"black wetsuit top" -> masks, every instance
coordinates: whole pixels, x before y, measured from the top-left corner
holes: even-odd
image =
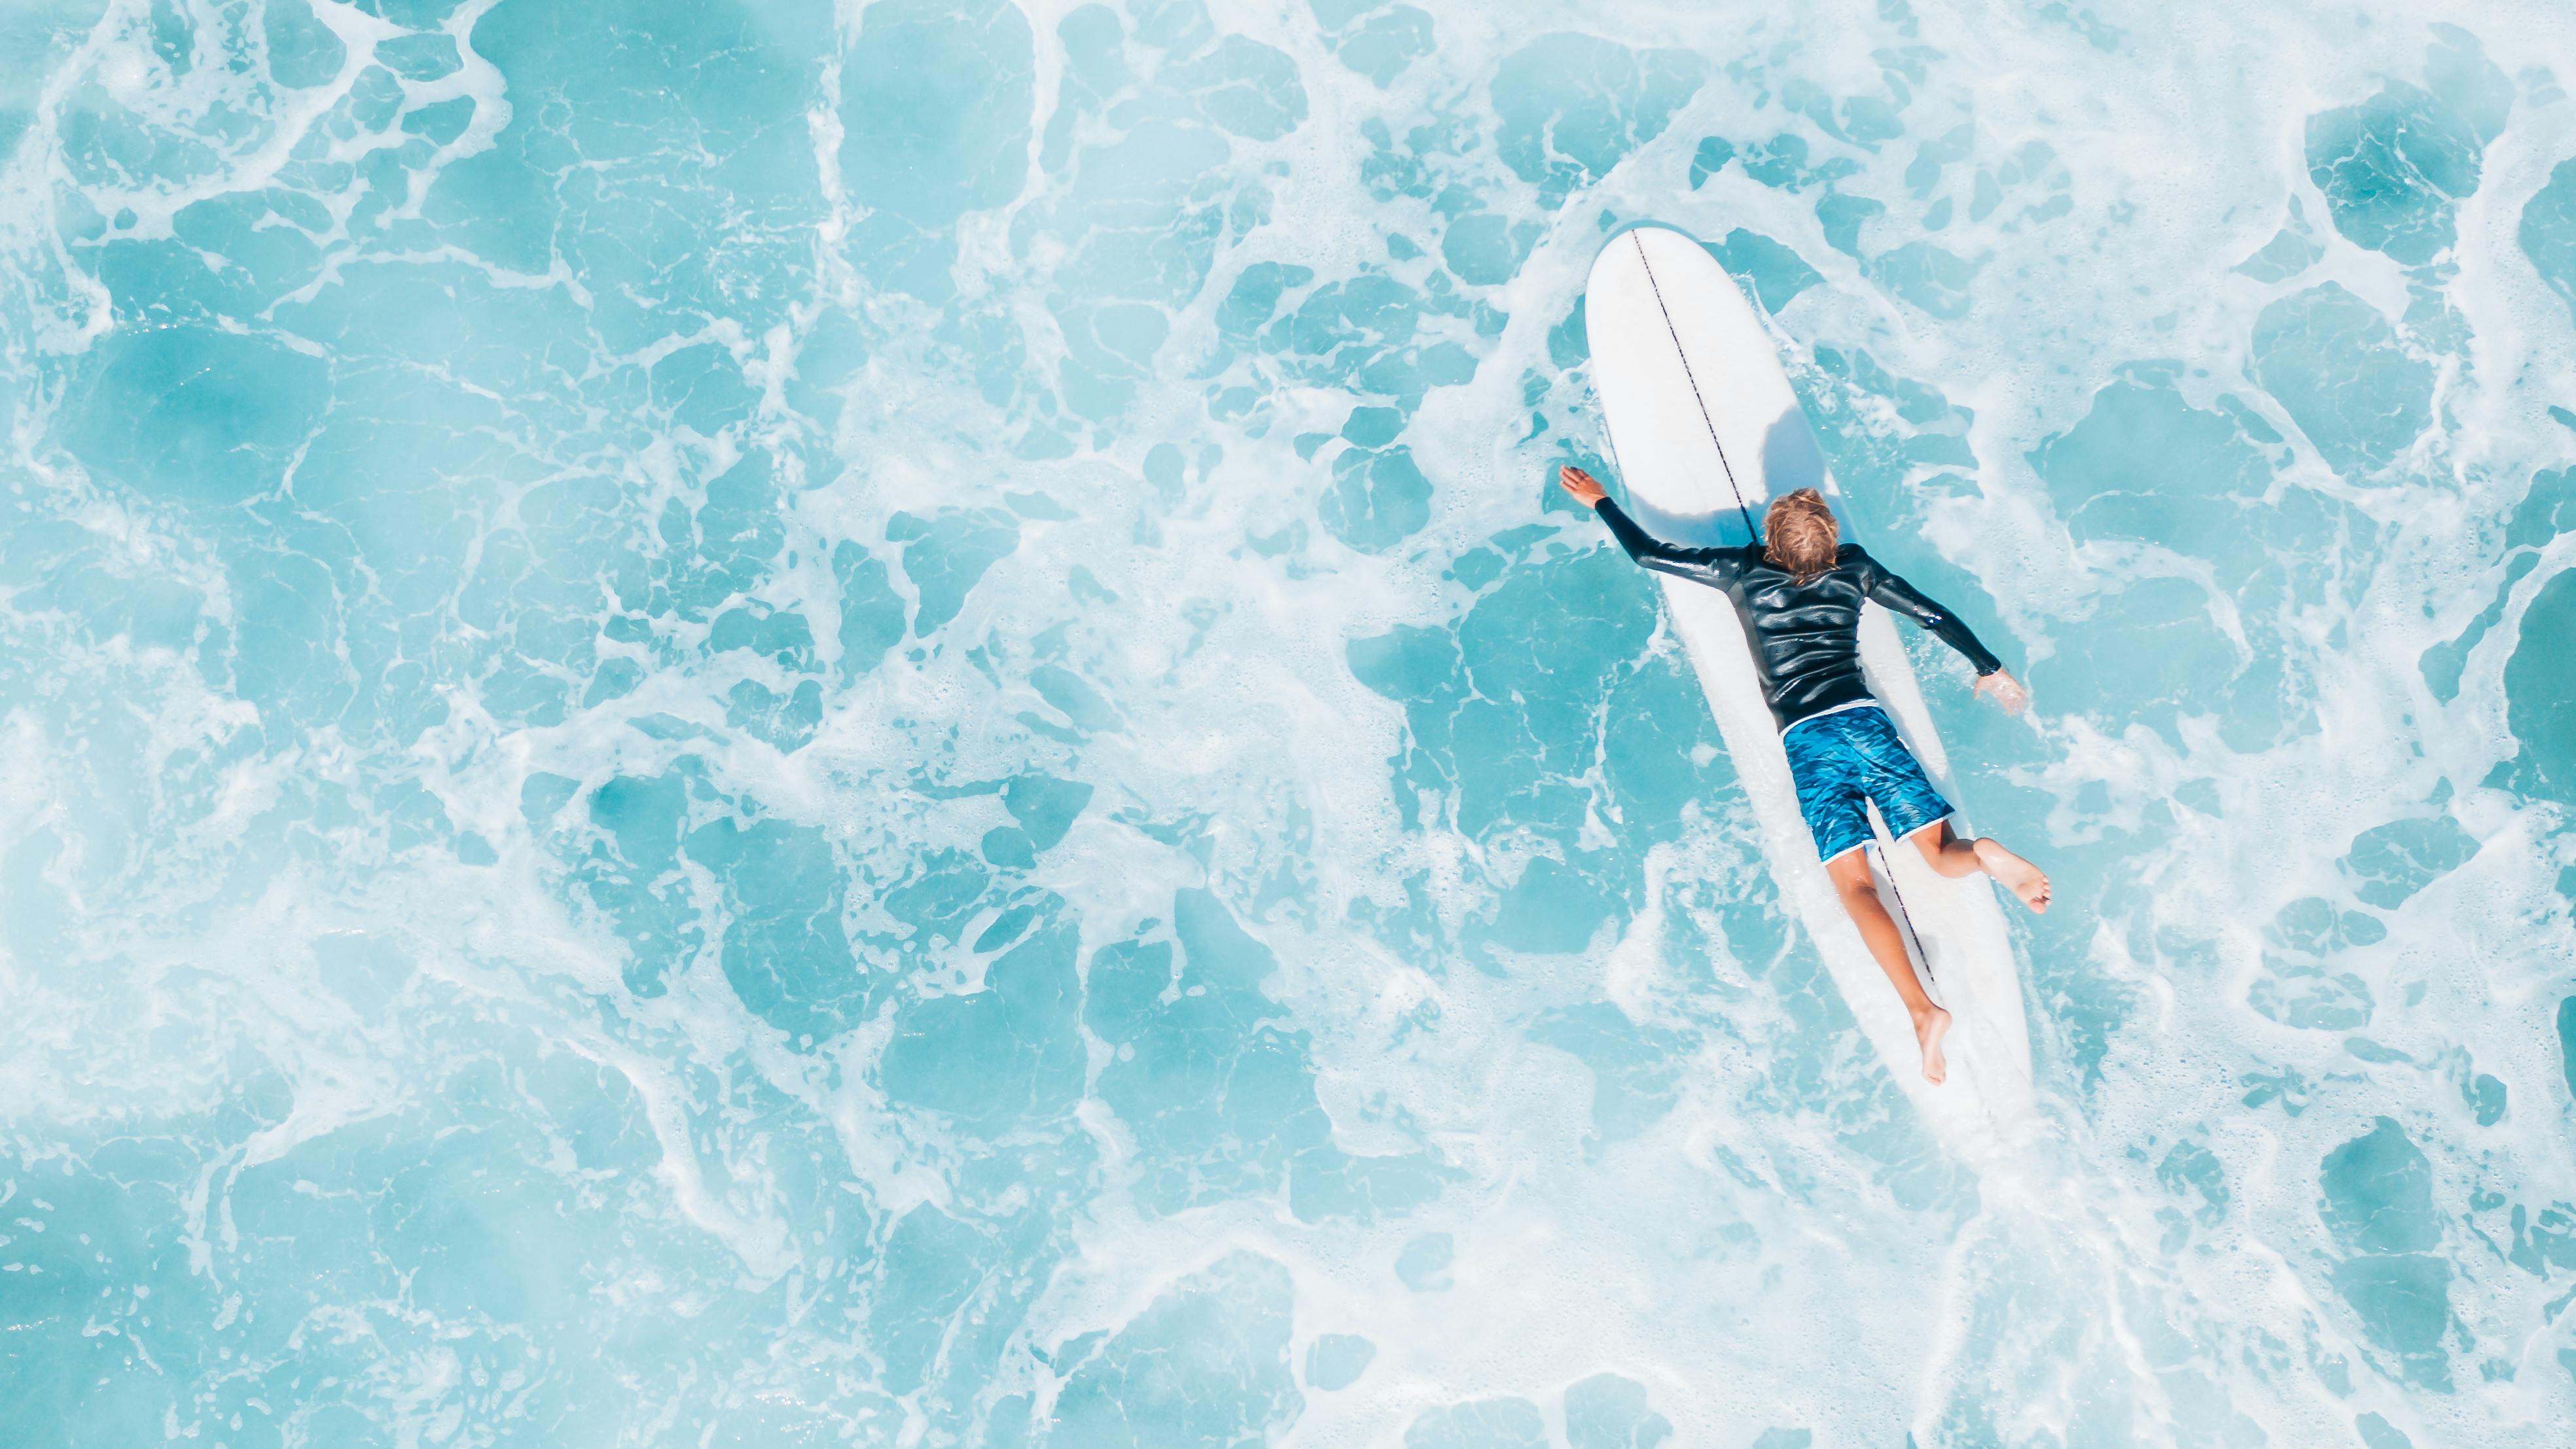
[[[1603,499],[1597,510],[1625,550],[1641,566],[1709,585],[1727,594],[1747,632],[1767,703],[1781,729],[1820,713],[1871,700],[1859,656],[1857,629],[1864,600],[1872,600],[1932,631],[1971,662],[1980,678],[2002,667],[1963,622],[1877,562],[1857,544],[1842,544],[1833,570],[1803,585],[1768,559],[1759,543],[1730,547],[1686,548],[1652,538],[1611,500]]]

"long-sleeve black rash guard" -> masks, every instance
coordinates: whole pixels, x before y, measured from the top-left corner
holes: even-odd
[[[1759,542],[1737,547],[1684,548],[1650,536],[1609,499],[1596,508],[1624,549],[1641,566],[1705,584],[1726,593],[1743,623],[1760,673],[1765,699],[1781,730],[1811,716],[1871,699],[1859,656],[1857,629],[1864,600],[1872,600],[1928,629],[1968,659],[1980,678],[2002,667],[1963,622],[1881,565],[1857,544],[1842,544],[1833,570],[1803,585],[1767,559]]]

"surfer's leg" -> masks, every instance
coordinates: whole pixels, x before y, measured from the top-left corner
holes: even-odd
[[[1957,878],[1980,872],[1991,875],[2035,913],[2045,912],[2050,902],[2050,881],[2042,870],[1991,838],[1960,841],[1945,819],[1914,834],[1916,843],[1931,866],[1943,876]]]
[[[1981,871],[1993,877],[2033,912],[2044,912],[2049,902],[2049,882],[2043,871],[1992,839],[1958,840],[1948,824],[1952,808],[1939,794],[1882,710],[1852,711],[1854,745],[1869,765],[1862,784],[1878,805],[1892,835],[1911,836],[1929,864],[1942,875],[1955,878]]]
[[[1941,1044],[1950,1024],[1950,1014],[1930,1000],[1916,975],[1897,926],[1879,896],[1864,850],[1855,846],[1826,861],[1827,872],[1847,913],[1908,1011],[1922,1053],[1925,1078],[1938,1084],[1947,1073]]]
[[[1815,717],[1784,731],[1783,744],[1802,812],[1839,899],[1907,1009],[1922,1051],[1926,1078],[1938,1084],[1947,1074],[1940,1043],[1950,1024],[1949,1014],[1931,1001],[1914,972],[1897,925],[1881,901],[1868,865],[1865,847],[1874,836],[1867,814],[1867,781],[1873,769],[1869,757],[1854,745],[1853,734],[1877,710],[1859,710]]]
[[[1927,861],[1938,874],[1950,878],[1960,878],[1981,872],[1984,868],[1976,858],[1972,842],[1957,838],[1946,817],[1916,832],[1912,838]]]

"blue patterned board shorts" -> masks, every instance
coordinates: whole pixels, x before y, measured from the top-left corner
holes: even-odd
[[[1882,709],[1871,704],[1814,716],[1793,723],[1782,738],[1800,808],[1816,843],[1820,860],[1828,861],[1867,842],[1872,836],[1865,802],[1874,800],[1892,836],[1901,839],[1952,814],[1952,808],[1935,790]]]

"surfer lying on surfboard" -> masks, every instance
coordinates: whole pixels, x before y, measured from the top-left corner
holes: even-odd
[[[1911,837],[1934,870],[1953,879],[1983,871],[2037,913],[2048,908],[2050,886],[2043,871],[1992,839],[1958,840],[1948,822],[1950,811],[1867,688],[1856,637],[1864,600],[1872,600],[1928,629],[1968,659],[1977,672],[1975,690],[2014,714],[2027,704],[2027,692],[1960,620],[1852,544],[1843,543],[1828,505],[1815,489],[1801,489],[1774,500],[1765,514],[1763,540],[1736,547],[1686,548],[1653,538],[1628,517],[1588,472],[1568,464],[1558,473],[1561,487],[1599,513],[1630,557],[1641,566],[1717,588],[1729,596],[1747,630],[1766,702],[1780,730],[1800,809],[1842,904],[1909,1011],[1928,1080],[1938,1083],[1947,1075],[1941,1047],[1950,1013],[1932,1002],[1915,975],[1896,924],[1880,900],[1862,847],[1873,838],[1865,802],[1874,801],[1892,836]]]

